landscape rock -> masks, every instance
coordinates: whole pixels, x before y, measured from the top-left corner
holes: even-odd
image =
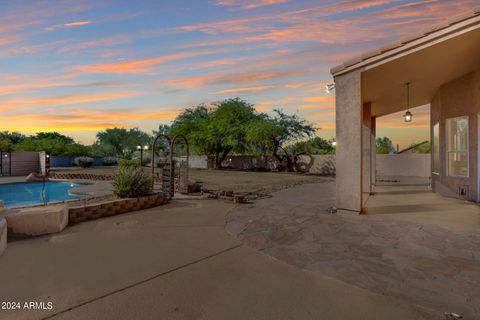
[[[7,246],[7,224],[5,219],[4,218],[0,218],[0,255],[4,252]]]
[[[64,205],[54,205],[56,206],[33,207],[29,208],[11,209],[9,211],[5,216],[9,232],[14,236],[36,236],[59,232],[63,230],[68,223],[68,207]]]

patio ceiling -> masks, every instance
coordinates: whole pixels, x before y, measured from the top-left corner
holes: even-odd
[[[375,64],[367,66],[362,73],[362,102],[372,102],[372,115],[377,117],[406,109],[406,92],[405,83],[410,81],[410,107],[429,104],[438,89],[443,84],[453,80],[473,71],[480,70],[480,23],[460,35],[451,33],[447,38],[434,40],[421,47],[416,48],[410,52],[403,53],[381,61]]]

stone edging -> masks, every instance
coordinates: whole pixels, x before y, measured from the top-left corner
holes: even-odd
[[[169,200],[162,194],[157,194],[138,198],[118,199],[97,204],[85,205],[69,208],[69,225],[81,222],[124,213],[146,209],[166,204]]]

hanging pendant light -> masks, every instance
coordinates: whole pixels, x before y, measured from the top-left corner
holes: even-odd
[[[410,101],[410,82],[406,82],[405,85],[407,90],[407,94],[406,105],[407,110],[403,117],[405,122],[411,122],[413,118],[413,114],[409,111]]]

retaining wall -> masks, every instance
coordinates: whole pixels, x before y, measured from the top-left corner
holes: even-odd
[[[73,224],[88,220],[92,220],[104,217],[146,209],[166,204],[169,200],[162,194],[155,195],[147,196],[139,198],[119,199],[96,204],[73,207],[69,207],[69,224]]]

